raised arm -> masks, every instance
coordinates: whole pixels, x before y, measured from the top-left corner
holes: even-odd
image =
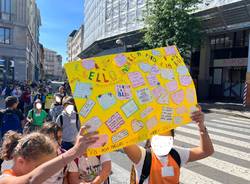
[[[128,146],[124,148],[124,151],[132,162],[135,164],[138,164],[141,159],[142,155],[141,148],[139,146],[135,145],[130,145],[132,146]]]
[[[96,132],[94,133],[90,133],[83,135],[83,132],[86,131],[86,128],[81,128],[80,132],[77,139],[74,147],[68,151],[57,157],[41,165],[29,173],[25,175],[18,177],[6,177],[1,180],[0,179],[0,184],[27,184],[25,183],[34,184],[40,184],[45,181],[50,177],[57,173],[59,171],[66,165],[84,153],[85,153],[88,147],[89,146],[97,141]]]
[[[207,157],[213,154],[214,152],[214,150],[213,145],[207,130],[205,125],[204,122],[204,113],[200,112],[202,111],[197,111],[192,114],[192,119],[197,125],[199,129],[200,137],[200,145],[197,147],[193,148],[190,150],[190,154],[188,162],[190,162],[202,159]]]

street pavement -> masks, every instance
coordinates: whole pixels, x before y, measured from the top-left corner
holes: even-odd
[[[207,128],[214,144],[215,152],[212,156],[202,160],[187,164],[185,167],[181,168],[181,175],[180,180],[182,184],[245,184],[250,183],[250,119],[236,117],[234,116],[223,115],[211,113],[212,114],[206,114],[206,122]],[[111,177],[112,184],[128,184],[130,179],[130,175],[131,163],[123,153],[119,152],[111,153],[112,162],[113,160],[112,170],[114,174]],[[175,145],[183,147],[193,147],[199,144],[199,133],[196,126],[192,123],[176,129]]]

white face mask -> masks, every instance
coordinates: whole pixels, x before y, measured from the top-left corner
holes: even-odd
[[[154,153],[158,156],[165,156],[169,153],[173,146],[173,137],[171,136],[162,136],[156,135],[152,137],[151,142],[151,146]]]
[[[57,96],[56,95],[55,99],[57,103],[61,103],[61,98]]]
[[[67,114],[71,115],[74,111],[74,106],[72,105],[68,105],[65,110]]]
[[[37,103],[36,106],[36,108],[40,110],[42,108],[42,104],[41,103]]]

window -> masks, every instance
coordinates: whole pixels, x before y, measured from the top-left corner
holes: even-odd
[[[10,44],[10,30],[11,29],[7,28],[0,27],[0,43],[3,44]]]
[[[11,0],[0,0],[1,1],[0,6],[0,19],[9,20],[10,20],[11,8]]]

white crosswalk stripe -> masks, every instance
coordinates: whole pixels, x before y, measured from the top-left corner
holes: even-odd
[[[242,122],[235,122],[238,120],[234,120],[236,121],[230,119],[230,120],[227,118],[222,118],[223,119],[217,121],[220,121],[222,123],[229,124],[234,126],[238,126],[248,128],[249,130],[249,125],[241,123]],[[212,121],[214,121],[213,119]]]
[[[223,184],[215,180],[209,178],[197,173],[185,168],[181,168],[180,182],[183,183],[188,183],[186,184],[193,182],[191,181],[195,181],[195,183],[200,184]]]
[[[228,131],[230,130],[222,130],[224,129],[209,127],[208,125],[209,129],[210,130],[217,133],[222,133],[230,137],[230,136],[234,136],[239,138],[248,139],[249,139],[250,142],[250,135],[245,135],[231,131],[233,132]],[[197,126],[195,124],[191,123],[185,126],[195,128],[197,129]]]
[[[226,118],[220,118],[223,120],[234,122],[235,124],[243,126],[241,125],[245,125],[249,127],[250,123],[250,119],[246,119],[245,121],[243,120],[234,119]]]
[[[224,121],[218,120],[212,120],[210,121],[214,121],[212,122],[207,121],[206,120],[206,124],[208,124],[219,128],[223,128],[232,130],[239,131],[247,133],[249,133],[249,129],[241,128],[228,125],[222,124],[218,124],[221,123],[225,122]],[[218,122],[219,123],[214,123],[213,122]]]
[[[216,140],[227,143],[242,146],[240,145],[245,145],[242,147],[250,148],[250,142],[245,142],[229,138],[225,137],[212,134],[210,134],[210,137],[214,140]],[[176,129],[180,132],[187,133],[189,133],[194,135],[198,135],[198,129],[197,131],[193,130],[190,130],[184,127],[180,127]]]

